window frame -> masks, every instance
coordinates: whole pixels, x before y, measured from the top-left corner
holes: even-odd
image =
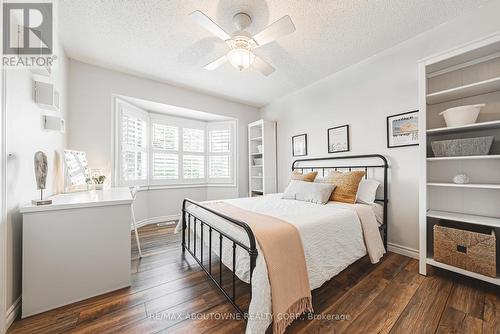
[[[211,122],[207,124],[206,139],[207,137],[207,160],[206,164],[207,168],[207,182],[209,185],[216,184],[235,184],[236,180],[236,167],[237,169],[236,160],[236,121],[223,121],[221,122]],[[230,174],[228,178],[209,178],[209,160],[211,156],[229,156],[229,174]],[[210,152],[210,142],[209,144],[211,130],[224,130],[229,128],[230,132],[229,152]]]
[[[196,179],[185,179],[184,176],[183,159],[184,155],[199,155],[204,156],[207,150],[206,143],[206,123],[201,121],[188,119],[167,115],[158,114],[154,113],[150,113],[150,124],[149,129],[151,135],[152,133],[153,124],[161,124],[169,126],[173,126],[178,128],[178,151],[170,150],[162,150],[154,149],[151,144],[151,159],[149,159],[149,165],[150,176],[149,185],[152,186],[187,185],[191,185],[198,184],[202,185],[206,184],[206,160],[204,167],[204,177]],[[177,154],[178,158],[178,179],[154,179],[152,159],[155,151],[160,151],[173,154]],[[204,130],[204,152],[184,152],[183,133],[183,128],[196,129]]]
[[[129,103],[120,99],[116,99],[116,114],[115,131],[116,135],[115,140],[115,146],[116,152],[115,159],[115,182],[121,186],[147,186],[149,183],[149,167],[150,153],[149,122],[149,116],[147,112]],[[121,121],[124,113],[123,107],[127,108],[126,113],[145,121],[146,132],[144,140],[145,140],[146,146],[144,149],[140,150],[146,154],[147,159],[146,174],[146,178],[141,180],[124,180],[123,173],[123,162],[122,157],[123,147],[122,142],[123,134]]]
[[[138,186],[151,189],[166,188],[201,187],[236,187],[237,163],[237,145],[238,141],[237,130],[237,120],[212,121],[196,120],[146,111],[122,99],[115,97],[113,119],[114,128],[113,141],[113,181],[115,186]],[[122,173],[122,135],[121,122],[123,112],[121,108],[127,106],[127,113],[131,110],[146,121],[147,155],[147,180],[124,181]],[[153,173],[153,157],[155,152],[172,153],[178,155],[178,179],[155,179]],[[178,151],[154,149],[152,144],[153,140],[153,124],[158,124],[178,127]],[[209,153],[209,131],[213,129],[223,129],[230,129],[230,153]],[[184,128],[204,130],[204,152],[184,152],[183,132]],[[230,161],[229,170],[231,175],[227,178],[209,178],[209,156],[219,156],[228,154]],[[204,178],[184,178],[184,173],[183,156],[204,156]]]

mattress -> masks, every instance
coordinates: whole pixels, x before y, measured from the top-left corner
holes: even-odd
[[[309,280],[311,289],[316,289],[367,253],[360,222],[353,205],[336,202],[330,202],[324,205],[293,200],[286,200],[281,198],[281,194],[271,194],[266,196],[225,200],[223,201],[243,209],[275,217],[286,221],[296,226],[300,234],[304,249]],[[271,322],[271,296],[265,261],[257,244],[258,254],[252,278],[252,299],[250,303],[249,312],[250,317],[247,324],[247,333],[263,333]],[[247,236],[243,229],[213,214],[195,206],[190,206],[186,209],[189,212],[246,245],[249,245]],[[248,253],[239,247],[236,248],[236,268],[232,268],[232,242],[223,238],[222,262],[242,280],[249,283],[249,258]],[[212,251],[219,256],[219,244],[218,237],[212,237]],[[382,209],[380,205],[371,205],[375,216],[380,216]],[[208,227],[204,226],[205,242],[207,243]],[[200,225],[198,222],[196,235],[201,235]],[[179,221],[177,232],[182,227]]]

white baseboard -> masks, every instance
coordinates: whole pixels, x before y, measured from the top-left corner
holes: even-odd
[[[413,258],[418,260],[419,258],[419,254],[418,250],[404,246],[392,243],[388,243],[388,251],[389,251],[402,255]]]
[[[20,313],[21,301],[21,295],[14,303],[14,304],[10,306],[6,313],[6,328],[8,329],[12,324],[19,314]]]
[[[136,221],[137,228],[147,225],[152,224],[168,222],[172,222],[172,224],[175,224],[180,218],[180,214],[174,214],[176,215],[171,215],[154,217],[141,220],[137,222]]]

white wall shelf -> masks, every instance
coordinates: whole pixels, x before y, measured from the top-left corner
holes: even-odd
[[[496,120],[498,121],[493,121],[477,123],[472,124],[463,126],[455,127],[449,127],[430,129],[426,130],[428,135],[438,134],[451,133],[464,132],[462,131],[484,130],[495,129],[500,128],[500,120]]]
[[[427,213],[427,217],[449,220],[474,224],[489,226],[493,227],[500,228],[500,218],[482,216],[466,214],[445,211],[433,210],[429,210]]]
[[[487,189],[500,189],[500,184],[475,184],[471,183],[467,184],[459,184],[443,182],[428,182],[427,184],[428,186],[437,187],[445,187],[466,188]]]
[[[472,272],[456,267],[439,262],[431,258],[427,258],[426,262],[431,265],[451,271],[457,273],[470,277],[474,278],[491,283],[496,285],[500,285],[500,278],[497,277],[495,278]]]
[[[257,196],[276,192],[277,188],[276,165],[276,126],[275,122],[259,120],[248,125],[249,171],[249,196]],[[260,148],[261,152],[257,152]]]
[[[444,157],[431,157],[427,158],[427,161],[440,161],[461,160],[485,160],[496,159],[500,159],[500,155],[478,155],[474,156],[464,156]]]
[[[478,82],[449,89],[429,94],[427,94],[427,103],[431,105],[455,100],[473,96],[480,95],[500,90],[500,77],[494,78]]]

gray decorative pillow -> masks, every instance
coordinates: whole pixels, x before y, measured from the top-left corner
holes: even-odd
[[[332,184],[320,183],[308,182],[296,180],[291,180],[289,184],[285,190],[282,196],[283,199],[290,199],[309,202],[320,204],[326,204],[329,200],[332,193],[336,186]]]

